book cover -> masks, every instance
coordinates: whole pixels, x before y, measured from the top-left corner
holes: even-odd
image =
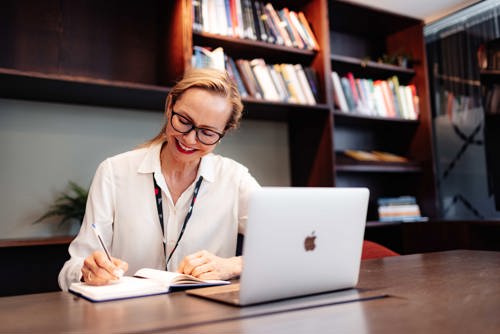
[[[315,35],[312,30],[303,12],[298,12],[297,14],[300,22],[304,28],[313,46],[313,50],[317,50],[318,51],[320,49],[318,41],[316,39]]]
[[[370,152],[359,150],[346,150],[342,153],[347,156],[356,160],[361,161],[379,161],[378,157],[374,154]]]
[[[230,281],[214,280],[204,280],[188,275],[160,270],[147,268],[139,269],[133,276],[125,276],[118,280],[107,285],[97,286],[89,285],[83,282],[73,283],[70,286],[69,291],[75,294],[94,302],[108,301],[113,300],[140,297],[168,293],[172,291],[179,290],[212,286],[230,284]]]
[[[258,58],[250,61],[250,65],[259,85],[262,89],[264,99],[272,101],[280,101],[280,98],[265,62],[262,58]]]
[[[298,32],[292,23],[291,20],[288,8],[284,8],[278,11],[278,13],[292,41],[293,46],[298,47],[296,48],[304,49],[305,47],[303,42],[298,33]]]
[[[227,71],[230,76],[236,83],[239,91],[242,98],[246,98],[248,95],[248,93],[246,89],[242,79],[236,65],[234,61],[231,57],[226,57],[226,65]]]
[[[346,99],[347,104],[348,106],[348,110],[353,113],[356,112],[356,104],[355,104],[351,90],[351,85],[350,87],[349,80],[345,77],[340,78],[340,80],[342,88],[342,90]]]
[[[306,103],[310,105],[315,105],[316,103],[314,96],[310,87],[303,68],[301,64],[295,64],[294,66],[300,86],[306,98]]]
[[[296,12],[292,11],[289,11],[289,14],[290,22],[297,32],[304,45],[304,48],[311,50],[315,49],[314,48],[314,44],[309,38],[308,34],[300,21]]]
[[[261,18],[260,7],[258,2],[256,1],[252,1],[253,9],[252,13],[253,13],[254,24],[256,31],[257,38],[262,41],[267,42],[268,37],[267,34],[264,24]]]
[[[260,91],[260,87],[256,86],[258,85],[254,76],[248,60],[239,59],[235,61],[239,71],[242,79],[246,89],[250,96],[257,99],[262,99],[262,95]]]
[[[336,105],[340,110],[341,111],[347,113],[349,112],[349,107],[347,103],[346,98],[343,91],[340,79],[337,72],[333,71],[331,75],[333,84],[334,101]]]
[[[293,44],[291,39],[286,30],[282,25],[281,19],[275,10],[272,4],[271,3],[267,3],[264,8],[265,8],[267,14],[273,21],[274,25],[276,28],[281,37],[282,37],[285,44],[287,46],[293,47]]]
[[[387,162],[391,162],[408,163],[409,161],[407,158],[402,156],[387,152],[385,152],[373,150],[371,153],[375,154],[381,162],[382,161]]]
[[[301,87],[294,65],[290,64],[282,64],[282,72],[285,77],[289,87],[289,91],[293,91],[293,92],[296,96],[296,102],[300,104],[307,104],[308,102],[306,97]]]

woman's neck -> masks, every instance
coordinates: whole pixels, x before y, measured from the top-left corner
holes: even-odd
[[[199,165],[201,160],[190,162],[179,161],[172,156],[167,149],[164,149],[166,142],[161,150],[160,155],[161,167],[164,177],[168,180],[174,181],[189,180],[192,182],[196,177],[198,170]]]

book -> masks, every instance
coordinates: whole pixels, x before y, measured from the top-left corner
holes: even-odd
[[[394,162],[407,163],[409,162],[408,158],[398,155],[392,153],[379,151],[374,150],[370,152],[378,157],[377,158],[381,161],[390,162]]]
[[[356,150],[345,150],[343,154],[356,160],[363,161],[383,162],[402,163],[406,163],[410,162],[408,158],[398,155],[392,153],[374,150],[370,151]]]
[[[341,111],[347,113],[349,112],[349,106],[348,106],[346,98],[344,94],[339,76],[337,72],[333,71],[331,74],[333,85],[333,95],[335,103],[335,104],[340,110]]]
[[[382,197],[377,199],[379,219],[384,222],[391,221],[401,221],[405,222],[418,221],[426,221],[427,218],[421,216],[421,212],[419,206],[416,201],[416,198],[412,196],[401,196],[399,197]]]
[[[257,58],[250,61],[250,65],[257,81],[262,90],[262,95],[265,100],[274,101],[280,101],[280,97],[278,91],[277,91],[270,73],[265,62],[263,58]]]
[[[370,152],[359,150],[346,150],[345,149],[344,154],[345,155],[356,160],[363,161],[379,161],[379,158],[374,154]]]
[[[132,276],[124,276],[117,281],[107,285],[97,286],[89,285],[83,282],[73,283],[69,286],[69,291],[75,294],[94,302],[108,301],[113,300],[140,297],[161,294],[165,294],[173,291],[211,286],[230,284],[230,281],[216,280],[203,280],[193,276],[179,273],[147,268],[141,268]]]

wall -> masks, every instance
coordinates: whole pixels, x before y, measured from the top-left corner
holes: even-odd
[[[160,113],[76,105],[4,99],[0,99],[0,239],[33,238],[72,234],[77,232],[78,226],[62,228],[55,224],[32,224],[44,212],[61,191],[65,190],[70,179],[84,186],[88,187],[98,164],[107,157],[131,149],[157,133],[161,126],[163,115]],[[248,167],[251,172],[262,185],[290,185],[290,169],[288,157],[288,131],[285,123],[254,121],[244,121],[239,130],[226,136],[217,148],[216,152],[239,161]]]

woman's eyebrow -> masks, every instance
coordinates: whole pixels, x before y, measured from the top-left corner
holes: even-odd
[[[196,124],[190,115],[183,111],[175,111],[174,109],[174,111],[187,119],[194,125],[199,128],[202,128],[215,131],[218,132],[222,131],[220,130],[216,127],[207,125],[200,125]]]

